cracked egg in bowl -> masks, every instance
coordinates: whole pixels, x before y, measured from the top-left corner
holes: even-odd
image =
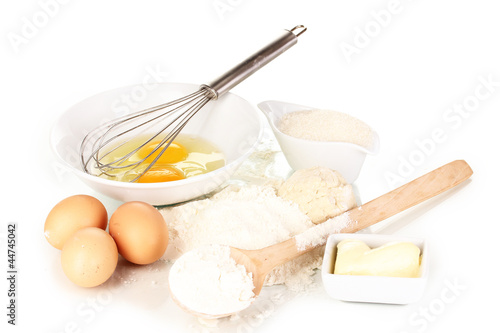
[[[133,103],[122,104],[123,96],[131,96],[136,86],[124,87],[101,93],[83,100],[62,113],[53,126],[51,134],[51,144],[57,158],[80,179],[93,189],[107,196],[122,201],[143,201],[153,205],[167,205],[187,201],[211,192],[227,181],[238,167],[252,152],[262,137],[263,131],[263,122],[260,114],[249,102],[234,94],[228,93],[216,101],[211,101],[192,117],[176,139],[173,154],[164,154],[167,160],[154,165],[169,166],[156,174],[150,173],[147,178],[140,182],[107,175],[85,172],[82,161],[91,153],[92,147],[88,147],[86,151],[80,152],[82,141],[89,132],[104,122],[108,122],[126,114],[138,111],[176,99],[198,90],[199,86],[191,84],[169,83],[161,83]]]

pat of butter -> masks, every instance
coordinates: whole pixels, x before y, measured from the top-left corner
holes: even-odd
[[[346,239],[338,243],[337,248],[337,255],[335,263],[334,274],[349,275],[364,275],[377,276],[400,277],[409,277],[411,278],[419,276],[420,257],[420,249],[412,243],[408,242],[391,242],[377,248],[372,249],[363,242],[359,240],[351,239]]]

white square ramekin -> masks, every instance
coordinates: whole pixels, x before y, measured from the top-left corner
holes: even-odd
[[[322,279],[325,290],[332,298],[344,301],[397,304],[407,304],[416,302],[422,297],[428,277],[428,249],[426,243],[423,239],[397,236],[392,235],[370,234],[336,234],[329,236],[327,241],[322,268]],[[345,275],[333,274],[337,250],[337,244],[344,239],[355,239],[363,241],[371,248],[378,247],[393,241],[407,241],[412,243],[419,247],[422,254],[419,277],[413,278]]]

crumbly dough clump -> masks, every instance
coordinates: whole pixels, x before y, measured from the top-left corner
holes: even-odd
[[[351,185],[347,183],[341,174],[336,171],[323,167],[312,167],[314,168],[303,169],[295,171],[292,176],[281,185],[278,190],[278,195],[283,198],[289,200],[298,204],[300,210],[308,216],[313,223],[317,224],[325,221],[357,206],[354,193]]]

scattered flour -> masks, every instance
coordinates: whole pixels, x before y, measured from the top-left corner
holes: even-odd
[[[170,239],[169,246],[163,258],[169,260],[174,260],[184,253],[201,246],[211,244],[220,244],[250,250],[263,248],[286,240],[315,226],[306,215],[302,213],[297,205],[276,195],[275,187],[269,186],[261,186],[249,185],[240,188],[235,186],[228,187],[208,199],[194,201],[174,207],[161,208],[160,211],[164,217],[169,229]],[[312,281],[311,277],[315,269],[321,266],[322,258],[322,249],[317,249],[300,257],[277,267],[267,276],[265,285],[271,285],[284,283],[291,289],[299,290]]]
[[[370,127],[360,120],[347,114],[330,110],[321,110],[309,110],[293,112],[287,114],[282,117],[278,126],[281,132],[291,136],[308,140],[319,141],[330,141],[351,142],[368,148],[372,143],[373,135]]]
[[[241,310],[249,306],[254,299],[252,274],[247,272],[244,266],[236,263],[230,255],[230,247],[214,244],[195,249],[186,253],[177,260],[170,270],[169,279],[170,290],[177,300],[189,309],[203,314],[212,315],[230,314]]]
[[[341,232],[345,228],[351,226],[358,222],[351,219],[348,212],[330,219],[325,222],[307,230],[305,232],[295,236],[296,246],[299,251],[303,250],[310,246],[317,246],[325,244],[328,236],[332,234]]]
[[[313,168],[303,171],[297,171],[285,182],[278,175],[270,181],[264,182],[259,181],[260,185],[230,185],[221,191],[206,199],[193,201],[175,206],[159,208],[169,228],[169,246],[162,259],[174,261],[184,253],[204,245],[213,244],[226,245],[249,250],[260,249],[289,239],[306,231],[298,240],[304,244],[320,244],[328,235],[343,228],[340,224],[327,228],[329,224],[316,229],[314,224],[339,214],[355,206],[355,198],[350,184],[346,184],[342,177],[333,171]],[[314,250],[275,268],[266,278],[265,285],[285,284],[291,291],[302,291],[312,285],[314,270],[321,266],[324,247],[319,246]],[[262,150],[262,166],[255,170],[246,170],[240,182],[246,183],[244,178],[263,179],[269,177],[269,169],[267,164],[267,153],[274,150],[266,148]]]

